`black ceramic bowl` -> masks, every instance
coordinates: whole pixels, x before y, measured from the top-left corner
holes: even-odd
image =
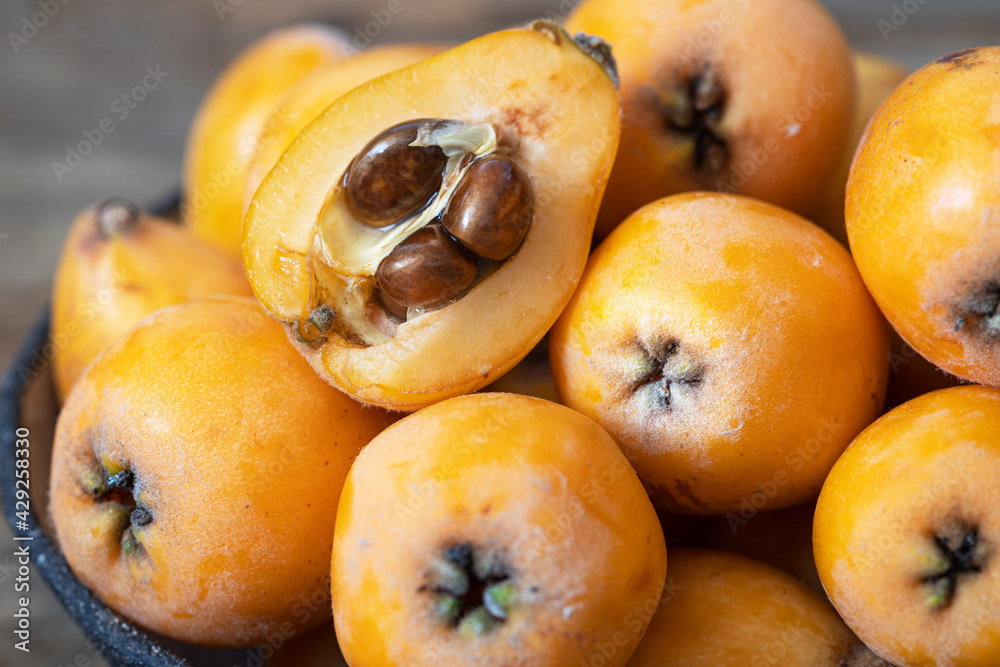
[[[4,375],[0,389],[0,484],[5,515],[16,537],[27,537],[34,572],[42,575],[94,648],[112,665],[129,667],[263,667],[274,652],[273,648],[233,650],[218,650],[195,647],[148,632],[117,615],[83,585],[72,572],[55,542],[48,511],[48,487],[52,446],[58,407],[50,369],[49,310],[47,305]],[[18,486],[15,472],[17,443],[26,433],[29,444],[29,507],[25,516],[24,500],[18,505],[17,490],[25,486],[23,479]],[[169,217],[178,204],[176,195],[148,209],[155,214]],[[320,628],[325,632],[332,636],[332,628]]]

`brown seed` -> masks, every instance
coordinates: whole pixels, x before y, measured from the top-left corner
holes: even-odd
[[[362,222],[373,227],[382,227],[396,223],[414,214],[427,205],[440,188],[447,158],[439,146],[421,147],[408,145],[416,140],[418,129],[423,120],[416,120],[393,126],[367,144],[349,166],[344,179],[346,201],[353,214]]]
[[[443,226],[467,249],[483,258],[494,261],[504,260],[514,253],[522,243],[532,220],[533,202],[530,183],[526,174],[514,160],[504,155],[490,155],[475,162],[464,175],[442,219]]]
[[[377,284],[390,299],[406,307],[415,308],[439,306],[461,295],[474,281],[477,269],[476,261],[438,225],[430,225],[411,234],[392,250],[381,262],[376,273]]]

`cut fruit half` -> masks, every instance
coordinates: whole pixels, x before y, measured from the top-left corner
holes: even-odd
[[[556,25],[541,20],[529,27],[494,33],[368,83],[342,97],[302,131],[258,189],[244,223],[244,260],[255,292],[268,311],[285,325],[291,340],[325,379],[361,401],[393,409],[411,410],[485,386],[524,357],[551,326],[574,291],[586,261],[596,214],[618,144],[621,118],[613,62],[605,44],[585,36],[572,37]]]

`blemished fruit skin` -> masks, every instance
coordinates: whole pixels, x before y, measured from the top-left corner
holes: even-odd
[[[1000,109],[995,92],[1000,84],[1000,47],[982,47],[958,52],[933,61],[907,78],[874,114],[852,164],[847,190],[846,219],[852,253],[869,290],[894,328],[922,356],[952,374],[976,383],[1000,387],[1000,129]]]
[[[368,441],[395,419],[390,414],[360,405],[320,380],[252,297],[216,297],[159,310],[111,344],[86,371],[70,394],[58,419],[50,484],[51,510],[59,545],[75,575],[119,615],[157,633],[190,643],[223,647],[255,646],[276,634],[288,639],[329,621],[329,570],[334,518],[340,491],[354,457]],[[316,611],[302,618],[302,610],[311,602]]]
[[[351,667],[510,664],[553,666],[585,664],[624,665],[642,637],[663,588],[668,557],[660,524],[637,477],[611,438],[595,422],[561,405],[527,396],[483,393],[449,399],[407,416],[375,439],[356,460],[344,487],[336,523],[332,572],[334,620],[340,645]],[[503,620],[491,619],[486,631],[469,623],[482,606],[449,623],[435,615],[435,577],[450,547],[471,546],[476,559],[493,558],[514,588]],[[613,654],[601,657],[608,645]]]
[[[223,71],[201,103],[190,128],[186,143],[182,179],[182,216],[197,236],[239,257],[242,242],[243,202],[247,172],[257,146],[258,136],[275,106],[290,87],[318,68],[346,57],[352,47],[339,32],[317,24],[304,24],[275,30],[258,40],[242,53]]]
[[[603,425],[625,451],[658,508],[674,512],[709,515],[780,509],[815,498],[829,469],[852,438],[881,414],[888,372],[887,328],[845,249],[818,227],[790,212],[749,198],[719,193],[683,193],[654,202],[633,214],[594,251],[578,290],[549,335],[553,372],[560,400]]]
[[[541,340],[573,293],[586,264],[595,217],[618,143],[621,110],[607,60],[602,63],[554,24],[539,21],[531,26],[488,34],[416,64],[361,85],[340,98],[299,134],[260,186],[248,210],[244,233],[244,261],[254,292],[270,313],[287,327],[290,339],[323,378],[360,401],[389,409],[411,412],[440,400],[481,389],[517,364]],[[532,223],[518,251],[458,300],[401,323],[390,338],[376,344],[364,345],[334,331],[308,341],[300,333],[311,326],[311,313],[326,305],[336,314],[345,312],[341,301],[319,302],[329,294],[324,276],[333,272],[325,257],[354,248],[315,250],[323,241],[323,230],[345,172],[367,144],[393,126],[424,118],[456,120],[495,127],[503,153],[516,160],[529,179],[534,202]]]
[[[814,523],[814,551],[820,579],[833,604],[852,630],[879,655],[898,667],[985,667],[1000,664],[1000,567],[997,562],[1000,529],[1000,391],[977,385],[938,390],[893,409],[858,436],[833,468],[819,498]]]
[[[785,573],[765,564],[740,555],[705,549],[671,549],[667,582],[662,600],[638,649],[628,663],[629,667],[763,667],[769,665],[824,667],[837,667],[876,664],[853,662],[858,642],[834,611],[819,595]]]
[[[566,22],[570,31],[598,35],[610,43],[619,66],[623,115],[621,144],[594,233],[599,241],[632,212],[655,199],[683,191],[712,190],[749,195],[807,215],[843,152],[854,106],[854,78],[849,45],[839,26],[819,2],[806,0],[586,0],[577,5]]]
[[[105,347],[144,317],[163,307],[218,294],[253,295],[240,260],[196,237],[189,230],[170,221],[145,214],[123,200],[108,200],[89,207],[78,216],[69,230],[55,275],[52,293],[52,337],[54,344],[53,372],[58,396],[63,401],[85,368]],[[120,216],[129,207],[135,217],[112,229],[105,229],[100,212],[111,206],[119,206]]]

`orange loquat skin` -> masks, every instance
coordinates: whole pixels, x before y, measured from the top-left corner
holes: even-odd
[[[814,550],[819,576],[832,602],[853,631],[878,654],[898,667],[985,667],[1000,664],[1000,565],[997,548],[1000,536],[1000,391],[976,385],[939,390],[893,409],[858,436],[831,471],[819,498],[814,526]]]
[[[740,555],[704,549],[673,549],[662,601],[639,648],[628,663],[629,667],[761,667],[770,665],[824,667],[851,667],[878,663],[856,661],[863,652],[847,627],[821,597],[787,574],[765,564]]]
[[[1000,107],[994,92],[1000,84],[1000,47],[982,47],[945,56],[920,69],[895,90],[872,119],[853,162],[847,190],[846,217],[852,252],[867,286],[892,325],[911,346],[931,362],[962,379],[1000,387],[1000,213]]]
[[[850,130],[837,165],[818,198],[809,219],[824,229],[844,245],[848,245],[844,216],[845,193],[851,164],[856,150],[870,119],[885,100],[907,76],[907,71],[899,64],[879,55],[862,51],[855,51],[852,59],[855,75],[857,91]]]
[[[351,667],[399,665],[577,665],[601,657],[601,646],[610,643],[615,652],[601,665],[624,666],[644,632],[663,588],[667,560],[663,535],[655,513],[636,475],[611,438],[596,423],[565,407],[539,399],[511,394],[475,394],[443,401],[402,419],[367,446],[352,468],[342,494],[335,531],[332,576],[334,620],[341,647]],[[472,565],[458,571],[470,590],[461,614],[444,615],[460,549],[471,552]],[[482,617],[492,590],[506,585],[506,595],[494,597],[506,618]],[[498,573],[481,584],[477,571]]]
[[[199,237],[236,255],[240,254],[242,238],[243,204],[247,171],[257,147],[258,137],[276,105],[291,86],[319,68],[346,57],[351,46],[339,33],[320,25],[304,24],[273,31],[254,43],[230,64],[217,80],[200,105],[190,129],[186,144],[182,180],[182,213],[185,221]]]
[[[854,82],[849,45],[833,18],[815,0],[583,0],[570,15],[567,28],[600,36],[611,43],[621,77],[621,96],[624,115],[620,148],[598,219],[595,236],[599,241],[637,208],[663,196],[691,190],[716,190],[748,195],[803,213],[810,211],[840,157],[846,141],[853,108]],[[723,142],[725,149],[711,148],[703,140],[712,135]]]
[[[554,24],[539,21],[532,26],[490,33],[416,64],[365,83],[339,98],[297,136],[258,188],[245,218],[244,262],[255,293],[273,317],[284,323],[294,344],[325,380],[361,401],[384,408],[412,412],[440,400],[480,390],[512,368],[538,344],[570,298],[582,274],[590,248],[594,220],[618,144],[620,107],[609,67]],[[324,227],[341,196],[344,172],[367,143],[390,127],[419,118],[442,119],[489,125],[498,133],[500,149],[518,163],[528,177],[533,197],[533,215],[527,234],[517,252],[457,300],[400,323],[385,340],[370,345],[332,329],[308,340],[302,332],[315,329],[311,314],[326,306],[346,321],[343,292],[334,292],[330,256],[355,249],[335,248],[324,241]]]
[[[553,374],[562,401],[603,425],[619,443],[642,478],[657,508],[695,514],[739,513],[746,505],[772,511],[814,498],[831,466],[853,437],[881,413],[889,369],[886,326],[845,249],[814,224],[775,206],[740,196],[715,193],[687,193],[658,200],[632,215],[593,253],[578,290],[550,334]]]
[[[187,303],[159,310],[110,345],[87,370],[68,397],[57,424],[50,489],[51,511],[60,547],[78,578],[117,613],[159,634],[199,645],[241,647],[260,644],[275,634],[288,639],[328,621],[330,553],[337,502],[350,465],[363,446],[394,420],[388,413],[364,407],[322,382],[288,343],[282,330],[252,298],[228,296]],[[321,604],[303,620],[301,610],[318,595]]]
[[[89,207],[78,216],[70,228],[55,275],[52,296],[52,339],[54,347],[53,369],[58,398],[63,401],[85,367],[111,342],[146,316],[162,307],[217,294],[253,295],[242,265],[238,259],[193,236],[189,230],[170,221],[147,215],[125,200],[108,200]],[[115,215],[128,216],[127,220],[111,220]]]
[[[244,214],[263,179],[301,130],[337,99],[352,89],[370,80],[433,56],[444,49],[440,46],[416,44],[399,44],[371,48],[343,60],[336,60],[317,69],[296,84],[292,85],[276,105],[260,129],[255,150],[247,170],[243,210]]]

